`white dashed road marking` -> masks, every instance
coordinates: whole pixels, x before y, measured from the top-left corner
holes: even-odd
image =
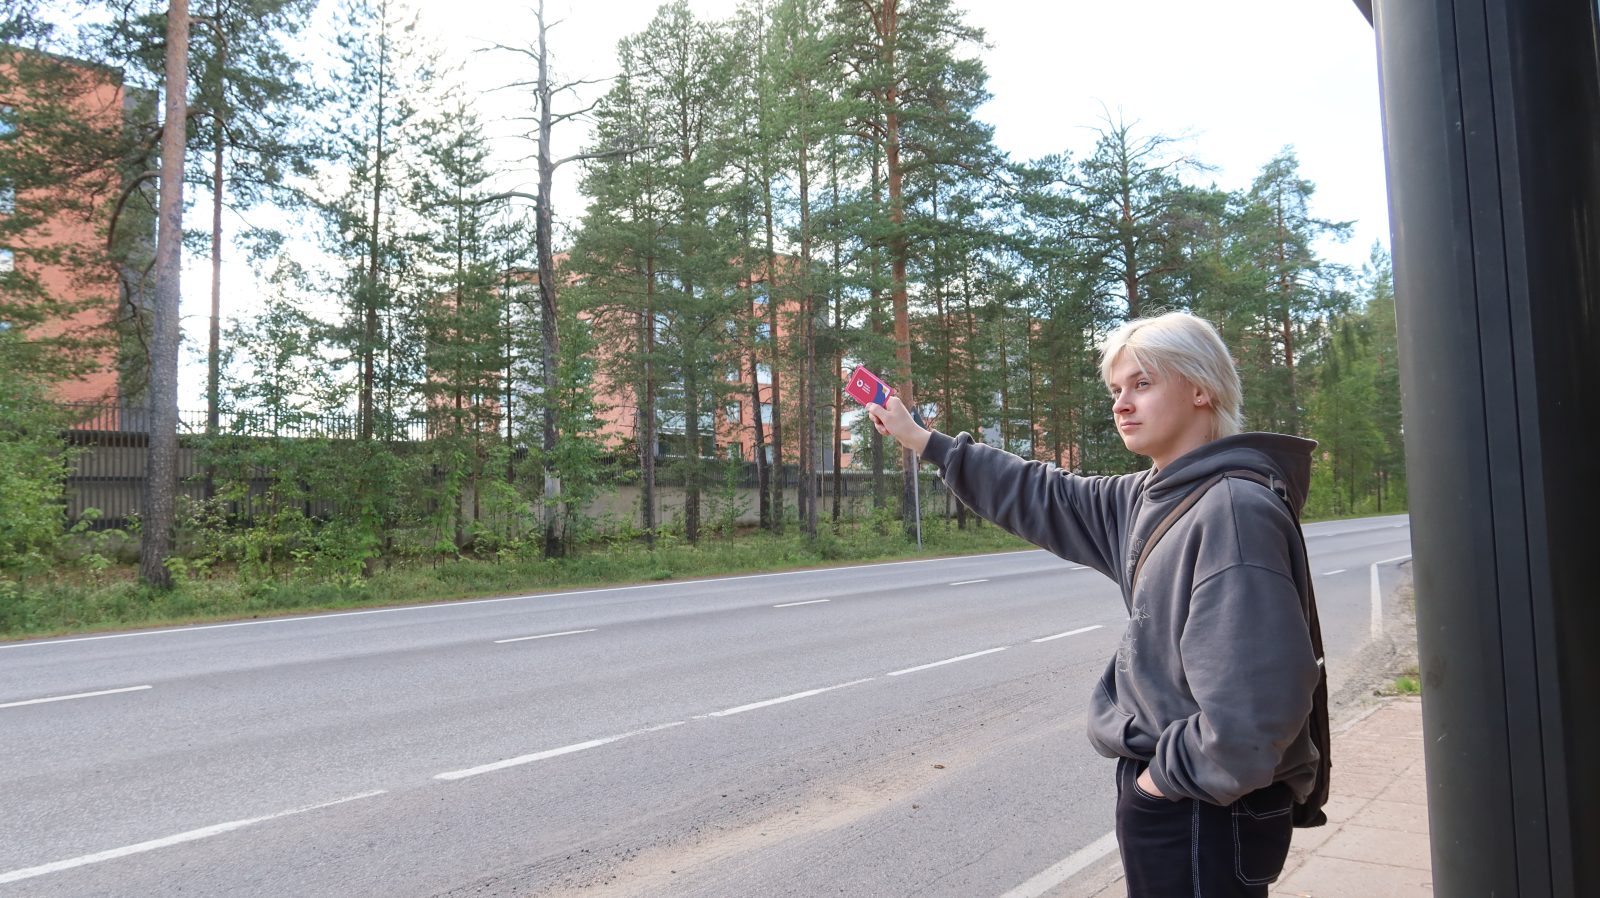
[[[304,813],[383,794],[386,790],[376,790],[332,801],[248,819],[219,824],[133,845],[0,874],[0,885],[43,875],[207,838],[271,820]]]
[[[435,775],[434,779],[450,781],[466,778],[598,747],[633,737],[682,725],[682,721],[669,723],[645,728],[609,737],[602,738],[503,760],[463,770],[445,772]]]
[[[997,647],[935,662],[889,673],[887,676],[899,676],[970,659],[1006,650],[1007,647]]]
[[[33,699],[0,704],[0,709],[71,700],[138,691],[148,690],[153,687],[147,684],[138,686],[106,690],[59,696]]]
[[[572,635],[596,632],[595,628],[581,630],[567,631],[529,636],[495,640],[495,644],[502,644]]]
[[[1103,628],[1103,625],[1093,625],[1041,638],[1030,640],[1035,643],[1040,643],[1073,636]]]
[[[805,691],[777,698],[752,703],[711,713],[703,716],[713,718],[729,716],[813,696],[824,693],[857,685],[870,681],[875,678],[870,677],[847,683]]]

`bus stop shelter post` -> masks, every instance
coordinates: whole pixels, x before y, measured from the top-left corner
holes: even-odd
[[[1394,258],[1435,895],[1578,897],[1600,895],[1600,630],[1600,578],[1593,534],[1600,489],[1600,74],[1595,0],[1375,0],[1372,11],[1378,52]]]

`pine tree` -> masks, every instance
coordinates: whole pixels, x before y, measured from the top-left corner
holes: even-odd
[[[1137,135],[1132,124],[1119,117],[1114,123],[1109,116],[1101,128],[1093,154],[1080,163],[1070,182],[1082,199],[1084,236],[1092,243],[1103,267],[1102,302],[1120,304],[1129,320],[1144,315],[1146,309],[1172,305],[1179,296],[1173,288],[1173,276],[1184,264],[1185,244],[1198,226],[1186,205],[1187,194],[1178,176],[1184,171],[1202,168],[1193,158],[1179,152],[1176,139],[1160,134]]]
[[[207,155],[209,170],[203,180],[210,193],[211,308],[208,351],[207,432],[217,431],[222,288],[221,282],[225,208],[241,213],[267,200],[280,208],[297,206],[299,200],[287,181],[290,175],[309,176],[313,150],[302,130],[301,118],[315,98],[303,76],[304,62],[288,49],[297,40],[315,5],[314,0],[202,0],[204,5],[195,19],[196,31],[191,65],[194,83],[192,145]],[[268,232],[247,233],[255,242],[275,243],[279,236]]]
[[[417,95],[433,64],[414,39],[415,15],[405,10],[399,0],[343,0],[336,15],[339,56],[328,113],[327,138],[338,175],[326,181],[318,204],[327,225],[325,247],[343,268],[341,291],[348,315],[337,336],[356,368],[358,429],[361,440],[391,436],[408,388],[416,379],[417,352],[403,305],[410,268],[405,263],[407,222],[402,220],[400,205],[405,188],[397,158],[409,148],[400,136],[416,113]]]
[[[411,133],[421,152],[407,172],[408,203],[421,230],[413,236],[414,249],[409,255],[411,264],[429,273],[421,285],[420,317],[425,338],[425,375],[418,386],[430,423],[430,436],[444,459],[448,490],[439,500],[440,511],[450,522],[454,551],[468,547],[471,531],[481,516],[481,485],[492,442],[497,441],[502,363],[509,349],[503,341],[501,283],[502,247],[510,235],[494,226],[495,209],[483,201],[489,190],[488,147],[478,119],[454,91],[431,117],[423,119]]]
[[[595,110],[598,146],[630,146],[631,152],[597,157],[586,162],[582,190],[592,199],[573,246],[570,268],[578,280],[578,300],[599,341],[612,349],[604,355],[599,373],[617,387],[632,388],[635,402],[635,448],[639,459],[641,494],[640,522],[647,544],[654,547],[658,527],[656,505],[659,393],[663,380],[664,354],[660,346],[659,296],[668,222],[669,193],[665,185],[666,148],[650,139],[656,118],[640,84],[641,60],[637,54],[620,52],[621,72]]]
[[[525,47],[496,44],[498,49],[518,53],[531,62],[536,70],[531,80],[518,84],[532,88],[534,112],[529,118],[537,123],[532,138],[536,146],[537,190],[532,196],[518,190],[500,194],[496,198],[522,197],[535,203],[536,288],[540,299],[539,314],[542,386],[543,395],[554,396],[560,388],[561,332],[559,323],[564,313],[558,301],[560,285],[554,255],[554,215],[552,192],[556,170],[569,163],[613,158],[631,152],[637,136],[614,134],[612,142],[559,160],[551,154],[554,127],[588,113],[593,107],[558,111],[555,107],[556,98],[591,81],[579,80],[560,84],[553,73],[553,59],[548,40],[550,25],[546,20],[543,0],[535,5],[536,34],[532,43]],[[541,457],[547,461],[544,476],[544,501],[546,508],[544,550],[546,557],[559,557],[569,541],[562,536],[559,523],[568,516],[566,499],[561,498],[562,482],[552,466],[561,440],[579,438],[560,431],[556,407],[547,404],[542,412]]]
[[[1238,297],[1227,312],[1228,318],[1240,323],[1229,326],[1246,384],[1247,414],[1254,428],[1298,433],[1304,392],[1297,378],[1300,348],[1315,344],[1324,318],[1341,307],[1343,295],[1335,286],[1345,272],[1317,256],[1315,242],[1326,236],[1341,239],[1349,233],[1349,224],[1322,220],[1309,213],[1315,185],[1299,176],[1297,158],[1287,148],[1264,166],[1243,199],[1236,227],[1244,263],[1250,266],[1254,290]]]
[[[850,72],[846,94],[860,102],[857,127],[882,148],[887,218],[884,240],[887,251],[898,368],[894,383],[903,400],[914,407],[919,394],[913,375],[908,273],[913,247],[908,219],[907,180],[923,170],[952,166],[979,173],[995,164],[988,128],[975,119],[973,112],[986,98],[986,74],[980,61],[970,54],[982,41],[982,32],[964,23],[950,0],[837,0],[833,12],[840,31],[840,59]],[[903,451],[902,515],[908,535],[918,526],[912,513],[917,463],[908,450]]]
[[[174,582],[167,562],[173,548],[177,478],[177,382],[180,333],[179,308],[184,203],[183,198],[187,105],[189,34],[190,23],[187,0],[172,0],[167,10],[165,79],[158,239],[155,260],[155,297],[153,331],[150,347],[149,404],[150,413],[144,506],[141,531],[140,576],[145,583],[160,588],[170,588]]]

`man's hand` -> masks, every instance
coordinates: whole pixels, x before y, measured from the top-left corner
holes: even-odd
[[[1139,774],[1137,781],[1138,788],[1150,796],[1157,798],[1165,798],[1164,794],[1158,789],[1154,783],[1148,768]]]
[[[920,457],[925,449],[930,437],[930,431],[918,425],[899,397],[892,395],[886,400],[886,406],[880,406],[875,403],[867,403],[866,409],[879,433],[893,438],[903,446],[910,449]]]

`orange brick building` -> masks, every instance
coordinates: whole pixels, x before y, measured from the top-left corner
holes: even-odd
[[[767,460],[771,461],[771,427],[774,413],[771,369],[764,363],[757,366],[753,385],[749,347],[730,345],[723,347],[728,370],[724,382],[728,395],[725,402],[702,413],[702,454],[723,457],[732,448],[741,460],[754,461],[756,452],[755,433],[756,416],[760,414]],[[603,361],[596,376],[596,400],[600,406],[601,434],[613,448],[638,437],[638,398],[632,385],[615,381]],[[800,448],[791,428],[800,415],[797,398],[798,370],[779,369],[784,430],[784,464],[797,463]],[[658,455],[682,454],[686,423],[666,413],[657,429]],[[801,304],[788,299],[778,305],[778,341],[791,341]],[[819,360],[818,383],[819,412],[824,412],[833,395],[835,379],[828,374],[826,360]],[[755,331],[763,341],[771,328],[764,292],[757,291]],[[818,471],[832,471],[832,446],[825,426],[819,429]],[[601,341],[596,351],[603,357],[628,350],[629,346]],[[845,443],[841,467],[850,467],[849,429],[841,429],[839,436]],[[759,409],[752,393],[759,389]]]
[[[30,340],[69,340],[85,348],[75,351],[82,374],[60,377],[54,388],[55,399],[76,402],[112,402],[119,398],[114,324],[121,290],[106,250],[108,217],[120,194],[120,175],[110,163],[99,169],[61,165],[56,178],[41,177],[38,166],[46,147],[41,136],[29,133],[28,121],[71,118],[84,134],[118,134],[123,126],[127,99],[119,74],[101,66],[13,47],[0,48],[0,137],[17,174],[32,181],[0,184],[0,318],[9,310],[12,321],[0,321],[1,325],[25,330]],[[47,85],[30,91],[30,82]]]

